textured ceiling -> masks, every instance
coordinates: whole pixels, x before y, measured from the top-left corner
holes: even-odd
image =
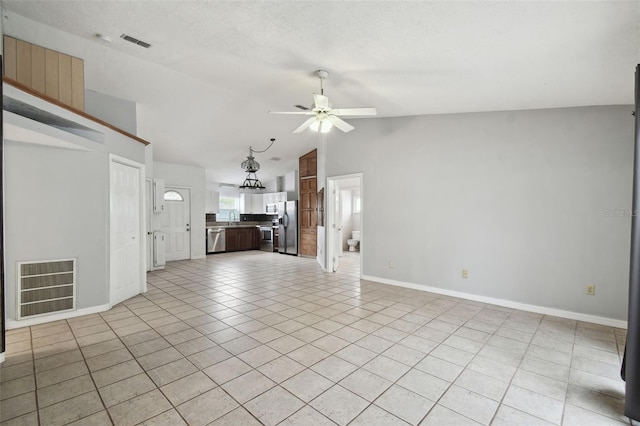
[[[156,160],[206,166],[210,180],[236,183],[244,179],[239,167],[250,146],[262,150],[273,136],[279,140],[271,151],[255,156],[264,166],[259,175],[263,180],[294,168],[296,158],[314,147],[318,138],[313,134],[291,135],[302,118],[269,115],[268,110],[292,110],[294,104],[310,105],[319,85],[312,71],[321,68],[331,72],[324,89],[334,107],[376,106],[380,116],[392,116],[633,103],[633,71],[640,58],[640,1],[395,2],[221,1],[3,1],[4,31],[8,34],[84,57],[87,70],[87,88],[138,102],[139,135],[152,141]],[[76,36],[52,36],[47,30],[30,28],[21,16]],[[152,44],[148,51],[118,38],[123,32]],[[113,43],[105,44],[96,39],[96,32],[112,37]],[[268,160],[275,156],[284,158],[278,163]],[[358,118],[350,120],[358,132]]]

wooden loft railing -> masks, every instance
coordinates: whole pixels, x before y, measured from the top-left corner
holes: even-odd
[[[151,144],[147,141],[108,123],[85,112],[74,108],[46,95],[36,91],[20,83],[15,80],[5,76],[3,76],[3,82],[29,94],[80,116],[84,118],[106,127],[127,137],[145,145]]]

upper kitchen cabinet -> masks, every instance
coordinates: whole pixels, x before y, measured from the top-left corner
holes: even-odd
[[[242,214],[246,214],[251,213],[252,209],[252,201],[251,194],[249,194],[241,193],[239,199],[239,212]]]
[[[220,191],[208,190],[206,192],[205,207],[206,213],[218,213],[219,209],[220,197]]]
[[[259,213],[264,213],[265,211],[263,207],[264,206],[263,199],[263,194],[251,194],[252,200],[252,213],[261,214]]]
[[[263,194],[242,193],[240,196],[240,214],[257,214],[264,213],[263,206]]]
[[[84,61],[80,59],[8,36],[4,36],[3,40],[4,46],[4,56],[5,64],[4,75],[29,89],[33,90],[65,105],[80,111],[85,111],[84,82]]]

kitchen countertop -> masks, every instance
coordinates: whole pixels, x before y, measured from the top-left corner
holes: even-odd
[[[245,228],[260,227],[260,225],[254,225],[256,224],[251,225],[237,224],[238,225],[235,224],[231,225],[208,225],[207,224],[206,229],[220,228],[226,228],[224,229],[231,228]]]

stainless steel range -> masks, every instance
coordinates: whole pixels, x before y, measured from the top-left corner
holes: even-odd
[[[259,228],[260,230],[260,236],[261,240],[260,245],[260,250],[264,251],[273,252],[274,250],[274,238],[273,227],[272,225],[264,226],[261,225]]]

